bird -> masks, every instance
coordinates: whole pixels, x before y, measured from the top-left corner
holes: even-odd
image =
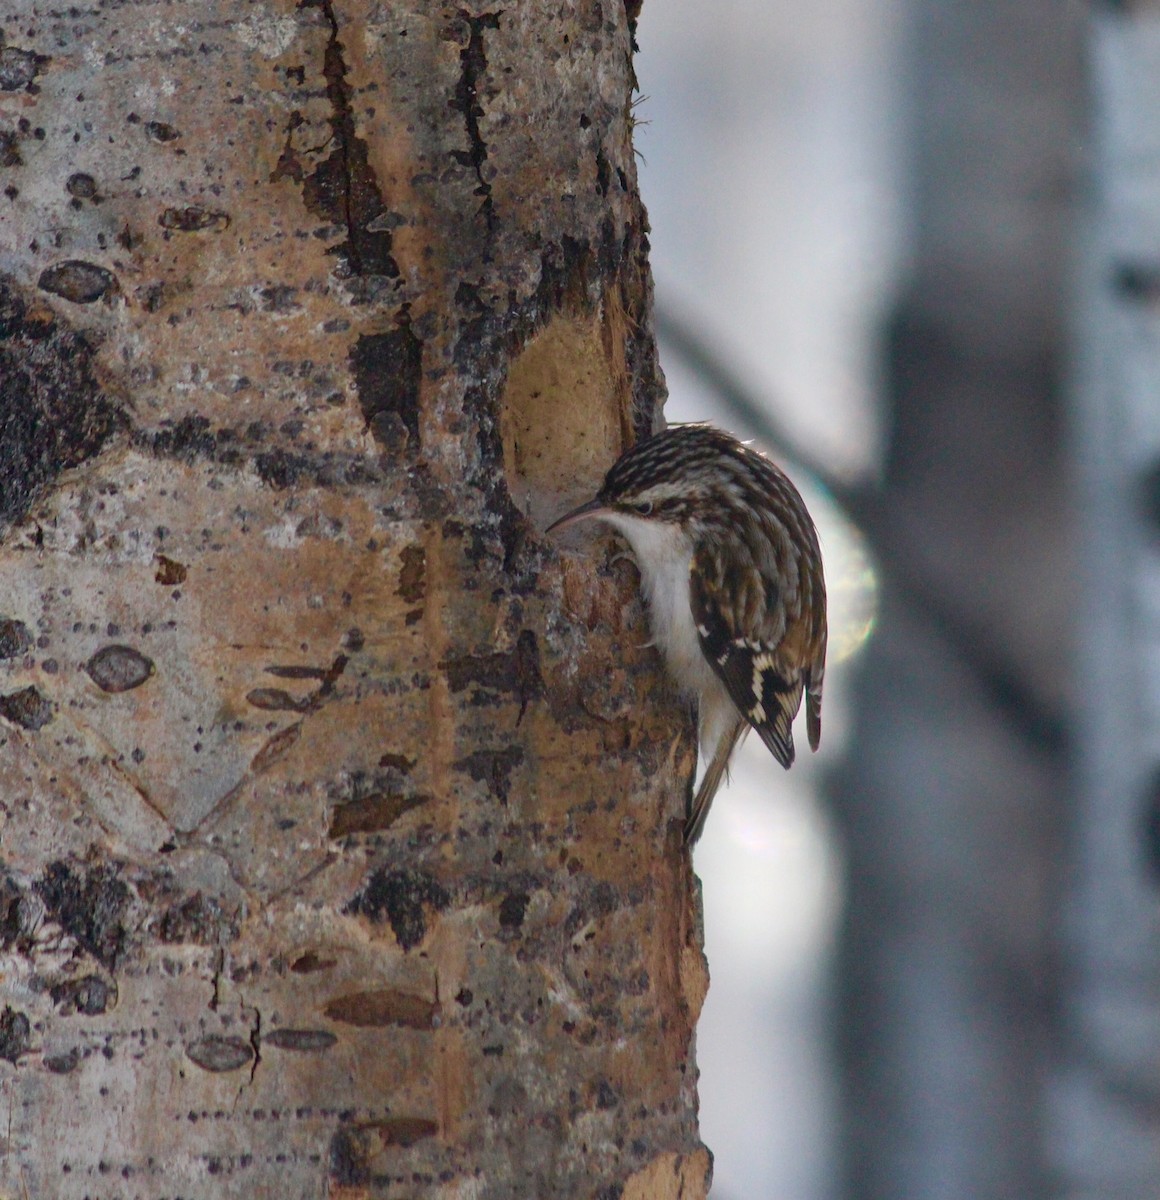
[[[700,835],[735,748],[751,728],[786,770],[795,760],[792,724],[805,698],[807,740],[815,752],[819,746],[827,640],[826,591],[818,534],[802,497],[787,475],[761,452],[710,423],[689,423],[672,426],[630,447],[612,464],[596,497],[552,522],[546,534],[592,518],[608,524],[628,542],[639,569],[654,641],[680,690],[697,701],[699,746],[706,767],[683,828],[685,845],[692,846]]]

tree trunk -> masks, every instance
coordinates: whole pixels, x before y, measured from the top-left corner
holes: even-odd
[[[1058,1200],[1157,1194],[1160,1166],[1160,781],[1157,747],[1160,734],[1160,579],[1156,572],[1160,511],[1160,268],[1160,5],[1152,1],[1093,10],[1089,17],[1090,131],[1085,146],[1090,177],[1078,223],[1082,253],[1075,277],[1075,358],[1070,411],[1078,541],[1075,628],[1075,781],[1070,798],[1070,852],[1060,936],[1060,1051],[1054,1067],[1047,1145]]]
[[[644,215],[637,195],[631,136],[633,5],[591,0],[475,10],[410,3],[114,4],[64,11],[21,0],[0,44],[0,518],[0,941],[0,1065],[8,1114],[0,1189],[24,1196],[704,1197],[709,1157],[697,1138],[691,1035],[706,983],[679,820],[694,753],[688,717],[659,678],[629,569],[604,549],[562,556],[540,535],[546,519],[593,488],[618,450],[660,420]]]
[[[1056,920],[1068,763],[1067,696],[1072,683],[1069,624],[1076,606],[1068,468],[1061,436],[1066,286],[1076,187],[1071,156],[1081,122],[1082,8],[1039,0],[1010,3],[922,0],[908,6],[907,120],[915,183],[907,286],[891,321],[885,359],[888,451],[872,537],[889,563],[875,636],[859,666],[849,760],[832,792],[848,853],[845,927],[840,957],[847,1200],[1045,1200],[1058,1194],[1043,1140],[1047,1077],[1055,1048]]]

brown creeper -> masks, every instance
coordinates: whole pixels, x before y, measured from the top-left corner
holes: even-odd
[[[686,844],[696,841],[736,745],[751,726],[784,768],[792,764],[795,752],[791,726],[805,691],[807,732],[810,748],[818,749],[827,639],[826,598],[821,557],[815,528],[801,497],[789,478],[762,454],[708,424],[676,425],[628,450],[612,465],[596,498],[554,522],[548,532],[589,517],[606,521],[627,539],[638,563],[654,636],[678,685],[698,700],[699,742],[708,764],[685,825]]]

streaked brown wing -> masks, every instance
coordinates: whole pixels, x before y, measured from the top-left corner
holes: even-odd
[[[733,579],[716,550],[703,544],[694,555],[690,573],[690,606],[704,654],[745,720],[754,728],[777,760],[787,769],[795,759],[792,724],[800,706],[804,683],[801,672],[788,670],[779,652],[779,645],[767,644],[741,634],[739,615],[758,598],[751,594],[754,588],[770,591],[773,585],[756,571],[746,570],[744,580]],[[767,595],[760,598],[767,607],[771,598],[776,605],[777,597]]]

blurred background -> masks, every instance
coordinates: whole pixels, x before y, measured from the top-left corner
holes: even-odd
[[[722,0],[646,0],[638,29],[640,183],[649,211],[669,420],[712,419],[762,443],[801,483],[821,528],[831,599],[832,638],[821,751],[783,774],[755,739],[747,745],[697,849],[712,985],[698,1032],[703,1138],[716,1154],[714,1200],[1147,1199],[1160,1196],[1160,226],[1160,3],[1026,0]]]

